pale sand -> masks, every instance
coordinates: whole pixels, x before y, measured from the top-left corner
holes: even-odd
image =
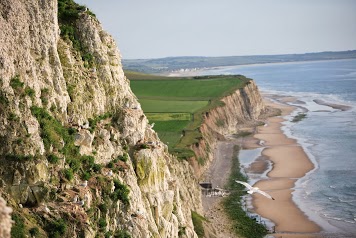
[[[234,140],[219,142],[216,149],[215,160],[209,169],[206,174],[206,180],[210,181],[216,186],[223,187],[229,174],[225,170],[231,166],[232,150],[234,144],[242,145],[242,149],[260,148],[259,140],[264,140],[264,146],[269,148],[264,149],[261,157],[254,162],[248,169],[257,173],[261,173],[268,168],[266,160],[269,159],[273,164],[273,169],[267,174],[271,179],[259,181],[256,185],[262,189],[268,191],[276,200],[270,200],[258,194],[254,195],[253,204],[257,213],[273,221],[276,225],[276,233],[272,235],[276,237],[301,238],[321,237],[316,233],[321,230],[316,224],[308,219],[296,205],[292,200],[292,196],[293,188],[297,178],[304,176],[307,172],[313,169],[313,165],[310,161],[300,145],[293,139],[286,137],[281,129],[281,123],[285,120],[280,117],[272,117],[267,119],[268,126],[259,127],[257,133],[252,137]],[[211,226],[207,228],[205,236],[209,238],[218,238],[236,237],[232,229],[232,224],[223,210],[221,203],[221,198],[208,198],[203,196],[204,215],[208,218]],[[290,114],[294,109],[293,107],[275,104],[265,101],[267,105],[280,108],[282,116]],[[285,97],[284,101],[289,101],[293,99]]]
[[[257,182],[255,185],[271,194],[277,200],[270,200],[258,194],[254,195],[253,204],[256,213],[273,221],[276,225],[275,229],[277,233],[282,232],[281,234],[274,234],[275,237],[311,237],[318,236],[316,233],[321,230],[319,226],[308,219],[305,215],[296,205],[292,199],[292,194],[296,179],[302,177],[314,168],[313,164],[309,159],[301,146],[294,140],[286,137],[281,129],[283,119],[279,117],[267,118],[267,126],[258,128],[258,132],[255,136],[257,139],[264,140],[264,144],[267,148],[263,150],[262,155],[268,158],[273,164],[273,168],[268,174],[269,179]],[[282,115],[289,115],[294,109],[293,107],[284,105],[274,104],[272,106],[282,109]],[[271,105],[270,101],[265,103]]]

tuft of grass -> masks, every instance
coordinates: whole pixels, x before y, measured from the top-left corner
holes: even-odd
[[[92,132],[94,131],[97,125],[97,123],[108,118],[112,117],[112,113],[108,112],[107,113],[100,115],[97,116],[93,118],[89,118],[88,121],[89,121],[90,129],[88,129]]]
[[[0,92],[0,104],[4,105],[8,105],[8,100],[6,96],[3,92]]]
[[[106,214],[108,209],[106,203],[102,203],[98,205],[99,210],[104,214]]]
[[[32,105],[31,110],[32,114],[36,117],[40,124],[41,130],[42,128],[41,135],[41,136],[44,141],[44,142],[46,149],[50,149],[49,148],[52,143],[56,148],[61,147],[60,144],[60,134],[62,134],[62,125],[57,121],[44,109],[39,107],[33,106]]]
[[[10,121],[19,121],[19,117],[14,113],[10,112],[7,119]]]
[[[127,162],[128,158],[128,154],[126,153],[124,153],[124,154],[117,157],[117,159],[123,161],[123,162]]]
[[[39,229],[38,227],[34,227],[30,229],[29,232],[31,236],[32,237],[36,237],[40,234]]]
[[[53,154],[51,154],[47,156],[47,160],[52,164],[57,164],[60,158],[57,156]]]
[[[115,201],[120,200],[126,205],[129,205],[129,194],[130,190],[128,189],[126,185],[122,184],[119,180],[115,179],[114,178],[114,183],[115,189],[113,193],[109,196]]]
[[[46,232],[48,233],[49,237],[58,238],[62,238],[65,233],[67,229],[67,225],[65,220],[64,219],[61,219],[53,221],[47,223],[45,227]]]
[[[64,176],[67,180],[71,181],[74,177],[73,170],[70,168],[66,169],[64,169],[63,173],[64,171]]]
[[[49,89],[47,88],[43,88],[45,89],[41,89],[41,94],[40,98],[44,106],[45,104],[45,107],[48,103],[49,95]]]
[[[29,87],[26,87],[25,90],[25,94],[30,97],[33,98],[35,95],[35,91]]]
[[[18,75],[14,76],[12,79],[11,77],[10,84],[10,85],[14,90],[18,90],[23,88],[24,84],[20,79],[20,77],[21,76]]]
[[[26,232],[25,228],[24,219],[20,216],[16,214],[12,214],[12,219],[14,222],[14,223],[11,228],[11,237],[14,238],[22,238],[26,237]]]
[[[200,238],[204,237],[205,233],[204,230],[203,221],[207,221],[205,217],[201,216],[201,215],[194,211],[191,211],[191,216],[194,227],[194,230],[198,236]]]
[[[104,218],[100,218],[98,222],[98,225],[101,230],[102,230],[107,226],[107,222],[106,221]]]

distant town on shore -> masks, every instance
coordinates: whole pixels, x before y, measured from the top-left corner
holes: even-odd
[[[309,61],[330,60],[349,59],[356,58],[356,50],[351,50],[347,51],[331,52],[332,51],[315,53],[295,54],[271,55],[238,56],[205,57],[201,56],[192,56],[172,57],[152,59],[123,59],[123,70],[147,73],[160,73],[180,71],[188,71],[206,68],[226,66],[243,65],[254,64],[277,63],[292,62]]]

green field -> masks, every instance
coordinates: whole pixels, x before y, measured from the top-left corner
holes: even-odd
[[[139,101],[142,107],[145,112],[186,112],[193,113],[199,109],[207,105],[208,105],[208,101],[180,101],[176,100],[172,101],[164,100],[141,99],[140,99],[139,97]]]
[[[148,119],[154,121],[170,121],[174,120],[181,121],[190,121],[192,118],[192,114],[190,113],[153,113],[147,112],[145,113]]]
[[[209,77],[198,79],[191,78],[187,79],[177,79],[167,78],[170,80],[131,80],[131,87],[134,92],[139,98],[156,99],[162,99],[166,100],[168,98],[179,100],[209,100],[214,98],[219,97],[226,92],[233,88],[244,85],[244,83],[240,77],[226,76],[217,76],[217,78],[211,78]]]
[[[126,76],[130,79],[131,88],[137,97],[150,123],[155,123],[154,128],[163,142],[168,144],[170,152],[175,154],[180,158],[186,158],[194,156],[194,152],[189,149],[190,145],[199,141],[201,134],[198,127],[201,125],[204,113],[212,108],[224,105],[220,100],[220,98],[233,92],[237,89],[244,87],[249,80],[243,76],[207,76],[187,78],[182,78],[148,75],[132,72],[125,72]]]
[[[160,139],[169,146],[169,148],[175,147],[178,143],[181,138],[182,134],[182,130],[188,125],[190,121],[188,120],[172,120],[168,121],[155,121],[155,123],[154,130],[158,132]]]

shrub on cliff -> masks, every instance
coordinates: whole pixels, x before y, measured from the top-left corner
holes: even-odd
[[[125,205],[129,205],[129,194],[130,190],[123,184],[118,180],[116,179],[114,179],[114,184],[115,188],[114,192],[110,195],[111,197],[114,201],[121,200]]]
[[[18,75],[14,76],[12,79],[11,77],[10,86],[15,90],[17,90],[23,88],[24,84],[20,79],[20,77],[21,76]]]
[[[12,217],[13,222],[14,220],[14,224],[12,226],[11,233],[11,237],[16,238],[20,238],[25,237],[25,228],[24,219],[18,215],[17,214],[13,214]]]
[[[64,235],[67,229],[67,225],[65,221],[66,220],[60,219],[58,220],[57,220],[50,222],[46,225],[45,229],[48,233],[49,237],[58,238],[59,238]]]
[[[87,50],[83,45],[79,38],[76,25],[75,25],[81,13],[85,13],[95,17],[95,15],[84,6],[80,5],[76,3],[72,0],[58,0],[58,20],[60,28],[60,34],[62,38],[70,40],[73,44],[73,48],[80,52],[83,60],[86,67],[92,67],[94,63],[94,59],[93,55],[89,52]]]

